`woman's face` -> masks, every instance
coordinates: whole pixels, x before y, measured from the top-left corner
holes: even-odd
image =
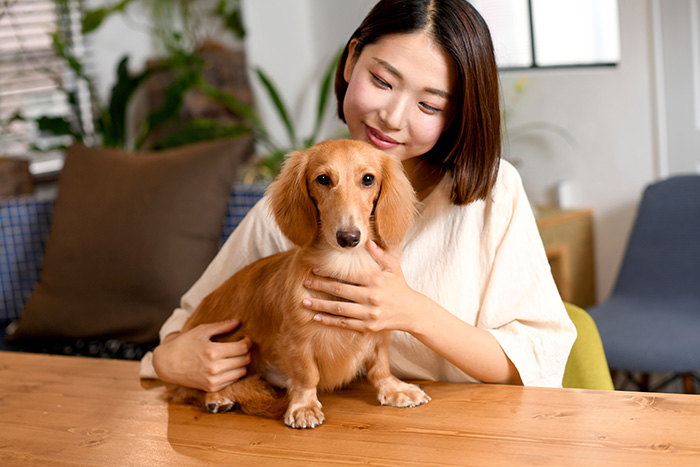
[[[403,161],[426,153],[435,145],[447,125],[453,104],[450,99],[453,87],[454,77],[449,58],[443,50],[425,33],[388,35],[371,45],[365,46],[359,57],[355,57],[356,40],[350,43],[349,54],[344,71],[344,78],[349,83],[343,105],[345,118],[352,138],[368,142]]]

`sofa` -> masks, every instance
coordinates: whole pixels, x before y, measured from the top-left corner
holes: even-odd
[[[252,151],[251,140],[239,139],[206,144],[162,153],[136,154],[77,146],[69,148],[56,193],[30,194],[0,200],[0,350],[116,358],[136,360],[157,344],[159,327],[179,303],[179,298],[202,273],[223,243],[265,191],[266,183],[246,184],[240,182],[241,163]]]
[[[113,339],[87,338],[68,338],[46,339],[42,341],[31,341],[14,345],[6,342],[5,337],[7,327],[20,316],[29,297],[40,279],[42,262],[45,247],[49,236],[55,200],[55,196],[39,195],[25,195],[0,201],[0,350],[9,350],[130,359],[140,359],[144,352],[155,346],[155,342],[134,344]],[[223,243],[237,226],[253,205],[263,196],[266,185],[262,183],[250,184],[234,183],[228,200],[227,209],[222,222],[219,246]]]

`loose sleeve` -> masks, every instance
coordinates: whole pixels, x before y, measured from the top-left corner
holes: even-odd
[[[281,251],[285,251],[292,247],[292,243],[283,235],[276,222],[270,209],[268,197],[264,197],[253,207],[226,241],[216,256],[193,286],[182,296],[180,305],[163,324],[159,332],[161,341],[171,333],[180,331],[188,319],[202,300],[232,275],[249,264],[259,259]],[[157,378],[152,362],[152,353],[148,352],[141,361],[140,377],[145,378]]]
[[[524,385],[561,387],[564,370],[571,348],[576,337],[575,327],[569,318],[554,282],[534,217],[521,183],[520,177],[512,167],[502,165],[503,177],[490,209],[486,214],[485,226],[489,231],[492,254],[491,268],[487,278],[476,325],[492,333],[517,369]]]

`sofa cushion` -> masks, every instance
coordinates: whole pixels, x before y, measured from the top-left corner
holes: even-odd
[[[33,291],[19,320],[8,340],[12,342],[34,338],[112,338],[127,342],[140,343],[156,341],[159,327],[177,305],[180,297],[200,275],[217,251],[228,200],[240,161],[251,153],[252,139],[245,138],[195,145],[157,153],[129,153],[117,150],[87,148],[76,144],[68,150],[65,165],[59,179],[59,191],[43,262],[40,281]]]
[[[55,199],[52,193],[47,196],[43,194],[23,195],[6,199],[0,201],[0,327],[4,327],[19,316],[31,292],[38,281],[41,261],[43,257],[46,240],[48,239]]]

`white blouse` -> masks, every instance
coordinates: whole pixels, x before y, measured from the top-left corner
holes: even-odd
[[[492,333],[517,369],[524,385],[561,387],[564,370],[576,333],[556,288],[534,218],[518,173],[507,161],[501,161],[498,177],[490,198],[461,207],[450,203],[451,180],[447,176],[419,206],[419,215],[406,238],[401,264],[403,272],[409,286],[430,298],[465,322]],[[242,267],[262,257],[291,248],[292,244],[281,232],[273,217],[266,196],[253,207],[200,278],[182,298],[181,305],[161,327],[160,338],[180,329],[202,299]],[[472,382],[477,381],[404,331],[394,331],[390,354],[393,374],[402,379]],[[149,352],[142,361],[141,377],[156,377]]]

